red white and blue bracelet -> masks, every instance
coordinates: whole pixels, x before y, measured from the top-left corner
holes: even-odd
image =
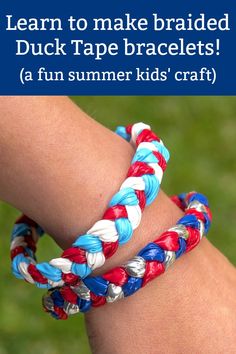
[[[14,227],[11,238],[11,248],[12,270],[14,275],[20,279],[24,279],[40,288],[51,288],[72,285],[76,284],[79,280],[87,277],[93,270],[102,266],[107,258],[111,257],[116,251],[119,245],[124,244],[129,241],[133,233],[140,223],[143,210],[145,206],[151,204],[156,197],[159,191],[162,177],[169,159],[169,153],[160,138],[152,132],[150,126],[141,123],[137,123],[126,127],[118,127],[116,131],[117,133],[136,147],[136,152],[134,156],[126,178],[120,189],[113,197],[102,219],[95,223],[86,234],[77,237],[71,248],[65,250],[59,258],[52,259],[50,262],[36,263],[35,251],[38,238],[43,234],[43,230],[34,222],[25,216],[20,217],[17,221]]]
[[[12,269],[15,276],[39,287],[49,289],[48,293],[43,298],[43,308],[57,319],[67,319],[69,315],[87,311],[92,307],[102,306],[106,303],[111,303],[133,294],[152,280],[164,272],[178,257],[194,248],[208,231],[211,223],[211,214],[206,197],[198,193],[194,192],[173,197],[172,200],[186,213],[175,225],[141,250],[138,255],[121,266],[113,269],[100,276],[88,276],[93,270],[102,266],[107,258],[111,257],[116,251],[119,245],[128,242],[141,220],[141,216],[145,206],[151,204],[158,194],[162,177],[169,159],[169,153],[160,139],[151,131],[149,126],[142,123],[138,123],[127,127],[117,127],[117,133],[137,148],[126,178],[119,191],[115,194],[102,218],[84,235],[80,235],[69,249],[65,250],[59,258],[52,259],[49,263],[36,263],[36,245],[39,239],[44,233],[41,227],[24,215],[17,220],[12,233],[11,249]]]
[[[162,274],[178,258],[183,254],[190,251],[199,243],[203,236],[208,233],[212,218],[206,197],[201,194],[194,192],[183,194],[171,198],[185,213],[175,226],[169,229],[152,242],[146,245],[135,257],[124,264],[109,271],[101,276],[89,277],[80,280],[77,284],[49,290],[47,294],[43,297],[43,305],[44,309],[57,319],[67,319],[69,315],[75,314],[79,312],[86,312],[92,307],[98,307],[108,303],[112,303],[118,300],[133,294],[143,287],[150,281]]]

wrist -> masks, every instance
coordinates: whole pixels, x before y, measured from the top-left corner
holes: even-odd
[[[235,297],[236,285],[236,277],[235,270],[226,260],[205,238],[198,247],[178,260],[173,268],[149,284],[135,295],[112,304],[108,304],[103,308],[94,309],[85,315],[87,326],[88,334],[93,353],[100,354],[108,354],[109,352],[127,354],[131,351],[140,354],[145,352],[153,354],[166,352],[171,353],[181,353],[198,352],[201,346],[201,352],[214,353],[217,345],[220,351],[233,352],[236,323],[235,319],[236,303]],[[221,339],[223,329],[228,341]],[[218,292],[220,286],[221,292]]]

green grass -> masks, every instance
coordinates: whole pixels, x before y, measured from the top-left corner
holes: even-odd
[[[169,194],[192,190],[197,190],[206,194],[209,198],[213,212],[213,224],[209,239],[236,265],[236,190],[235,186],[236,166],[235,150],[236,138],[236,97],[230,97],[74,97],[75,102],[101,123],[112,129],[118,125],[141,121],[151,124],[154,130],[163,138],[171,153],[171,158],[163,184],[163,189]],[[41,297],[44,292],[15,279],[10,274],[10,265],[8,253],[10,230],[18,212],[9,206],[1,203],[0,211],[1,246],[0,251],[1,267],[0,282],[1,286],[0,299],[0,354],[32,354],[58,354],[62,353],[71,354],[85,354],[90,353],[85,333],[84,325],[82,316],[75,316],[66,321],[55,321],[41,311]],[[39,259],[46,260],[58,253],[58,248],[46,237],[41,243],[39,253]]]

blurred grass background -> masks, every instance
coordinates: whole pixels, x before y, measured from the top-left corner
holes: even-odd
[[[142,121],[150,124],[153,128],[164,140],[171,153],[171,158],[163,184],[163,188],[168,194],[172,194],[184,191],[196,190],[206,194],[209,198],[213,213],[213,224],[209,238],[236,266],[236,190],[235,186],[236,172],[236,159],[235,155],[236,135],[236,97],[148,97],[72,97],[74,101],[95,119],[113,130],[118,125]],[[13,278],[10,272],[9,251],[9,234],[13,223],[19,212],[6,204],[0,203],[0,220],[1,240],[0,255],[1,269],[0,282],[1,286],[0,299],[0,354],[62,354],[90,354],[82,316],[71,317],[68,321],[56,321],[41,311],[41,297],[44,292],[37,289]],[[58,248],[50,239],[45,237],[41,242],[38,256],[39,260],[47,260],[58,254]]]

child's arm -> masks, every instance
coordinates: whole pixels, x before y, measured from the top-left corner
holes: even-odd
[[[59,97],[1,97],[0,102],[0,197],[20,209],[44,227],[62,247],[69,246],[76,235],[87,230],[96,220],[100,219],[111,197],[119,188],[126,175],[133,153],[130,145],[90,118],[68,99]],[[133,296],[117,303],[93,310],[87,315],[88,331],[93,352],[104,354],[116,353],[123,354],[132,352],[149,354],[164,353],[200,353],[233,352],[236,329],[236,274],[234,269],[222,255],[207,241],[203,240],[198,248],[178,261],[175,266],[164,275]],[[130,242],[119,250],[98,272],[101,272],[128,259],[157,235],[174,224],[181,215],[180,211],[167,197],[164,193],[160,193],[156,202],[145,210],[141,225]]]

